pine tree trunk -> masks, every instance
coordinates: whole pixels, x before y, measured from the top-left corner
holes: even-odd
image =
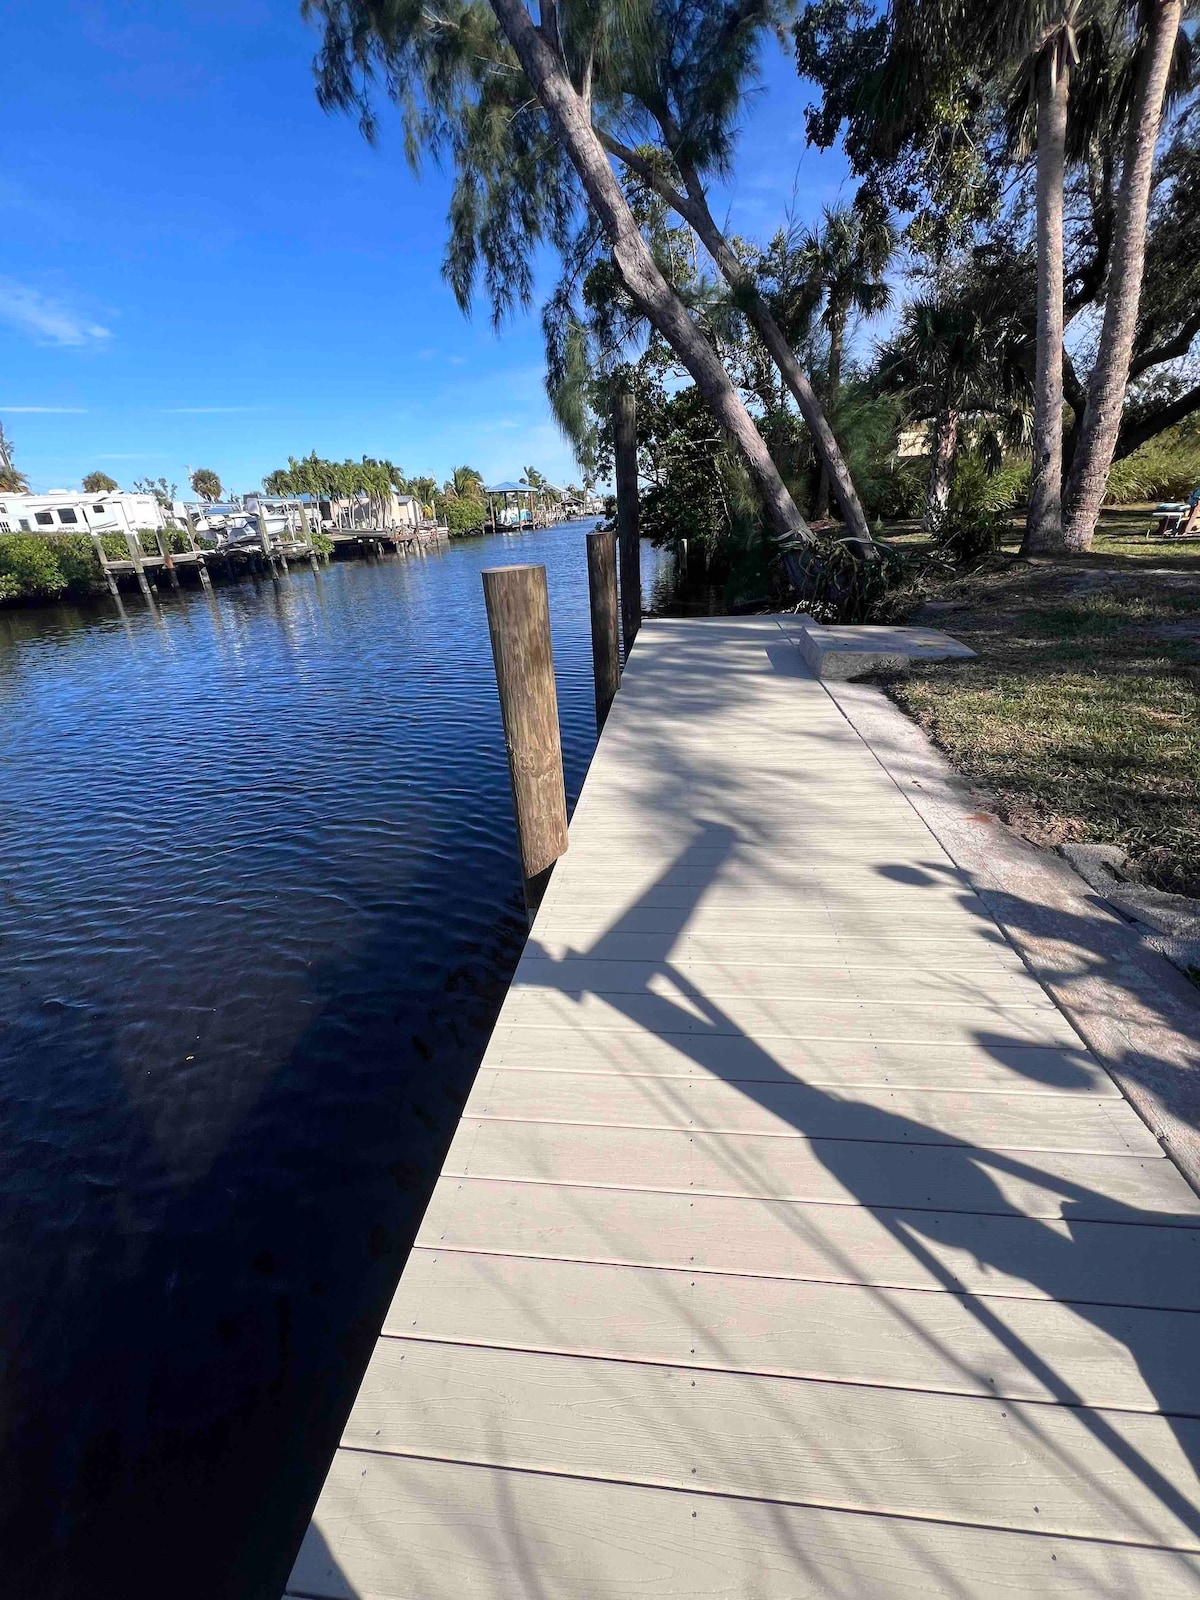
[[[1097,359],[1088,384],[1084,419],[1065,498],[1065,544],[1072,550],[1090,549],[1119,433],[1138,314],[1144,267],[1146,234],[1154,155],[1161,123],[1166,84],[1182,18],[1182,0],[1149,0],[1146,10],[1146,42],[1139,62],[1130,109],[1125,156],[1117,198],[1112,253]]]
[[[579,96],[563,64],[533,22],[522,0],[490,0],[491,6],[559,140],[578,173],[585,192],[609,242],[618,271],[637,308],[658,331],[688,371],[706,404],[743,456],[773,532],[780,543],[811,545],[815,542],[726,369],[654,262]]]
[[[1064,548],[1062,518],[1064,274],[1063,225],[1065,154],[1069,86],[1068,70],[1054,47],[1046,49],[1038,66],[1037,105],[1037,319],[1032,470],[1022,554],[1056,553]]]
[[[828,374],[828,396],[830,409],[835,415],[840,391],[845,319],[840,313],[833,318],[830,328],[830,344]],[[823,460],[818,486],[815,510],[815,518],[822,519],[828,515],[831,488],[828,466]]]
[[[923,523],[926,531],[932,531],[947,511],[949,504],[957,446],[960,419],[957,410],[949,409],[937,418],[931,447],[930,466]]]

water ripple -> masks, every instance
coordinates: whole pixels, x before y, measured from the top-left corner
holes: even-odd
[[[7,804],[0,822],[0,1094],[4,1107],[2,1307],[8,1358],[5,1446],[18,1463],[0,1499],[8,1592],[55,1600],[110,1594],[216,1600],[276,1595],[524,937],[507,774],[479,577],[482,566],[535,559],[548,565],[566,774],[573,800],[595,743],[582,525],[514,539],[469,542],[430,556],[295,569],[287,579],[163,595],[157,607],[58,608],[0,616],[0,710]]]

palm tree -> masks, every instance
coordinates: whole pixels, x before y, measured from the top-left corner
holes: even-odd
[[[86,494],[101,494],[118,490],[118,484],[111,476],[101,471],[94,471],[85,476],[81,484]]]
[[[435,478],[431,476],[418,476],[409,481],[409,489],[416,497],[423,512],[433,516],[435,506],[435,497],[437,493],[437,483]]]
[[[449,487],[458,498],[483,500],[484,480],[482,474],[472,467],[464,465],[452,468]]]
[[[801,275],[814,305],[825,302],[820,320],[829,337],[827,406],[836,417],[841,385],[846,330],[851,314],[870,318],[879,314],[891,304],[892,292],[883,275],[896,250],[896,233],[885,213],[865,205],[824,210],[823,226],[803,235],[798,246]],[[827,516],[831,485],[827,465],[822,463],[815,509],[817,519]]]
[[[1107,293],[1096,359],[1088,384],[1084,419],[1064,499],[1064,542],[1068,549],[1085,550],[1091,545],[1116,446],[1128,382],[1144,271],[1147,227],[1154,157],[1183,16],[1183,0],[1145,0],[1131,25],[1137,30],[1133,85],[1126,120],[1125,149],[1116,206]]]
[[[1082,0],[1056,0],[1032,5],[1010,0],[994,9],[993,49],[1002,59],[1006,54],[1017,63],[1016,86],[1010,101],[1010,129],[1018,156],[1029,149],[1027,105],[1033,102],[1036,155],[1035,203],[1037,250],[1035,373],[1032,433],[1032,464],[1023,554],[1043,553],[1062,548],[1062,527],[1064,276],[1064,198],[1068,151],[1068,110],[1071,75],[1080,58],[1076,35]]]
[[[929,438],[929,471],[923,521],[931,531],[949,509],[951,487],[965,420],[985,419],[991,432],[1012,443],[1023,442],[1028,412],[1028,380],[1025,359],[1026,332],[1005,315],[1000,294],[973,293],[970,285],[956,296],[916,300],[905,307],[900,332],[883,353],[880,368],[881,387],[901,395],[907,420],[927,426]]]
[[[27,493],[29,489],[28,478],[14,466],[11,442],[0,423],[0,492],[15,493]]]
[[[220,500],[222,495],[222,485],[218,474],[211,469],[197,468],[191,473],[190,480],[192,489],[204,501],[214,503]]]

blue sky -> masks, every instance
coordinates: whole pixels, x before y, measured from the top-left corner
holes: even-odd
[[[483,305],[471,322],[462,317],[440,275],[448,183],[434,168],[415,180],[386,115],[380,146],[368,148],[350,119],[326,116],[316,106],[310,70],[315,40],[292,0],[59,0],[54,6],[10,8],[6,18],[6,138],[0,166],[0,417],[15,443],[16,459],[38,489],[73,485],[95,467],[126,485],[146,474],[184,484],[186,467],[211,466],[233,490],[251,489],[289,454],[388,456],[410,472],[446,475],[452,465],[470,461],[494,481],[534,464],[560,482],[576,473],[544,399],[537,314],[513,320],[495,336]],[[844,191],[843,160],[804,149],[802,117],[807,92],[783,57],[773,58],[744,125],[737,182],[719,204],[737,231],[768,236],[789,209],[805,220]]]

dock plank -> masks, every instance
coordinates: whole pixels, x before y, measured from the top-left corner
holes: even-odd
[[[1200,1420],[1143,1414],[728,1372],[386,1338],[378,1343],[343,1438],[349,1448],[735,1494],[782,1503],[815,1505],[1075,1537],[1090,1537],[1200,1552]]]
[[[831,1094],[829,1090],[796,1082],[726,1083],[704,1076],[670,1079],[505,1070],[483,1067],[465,1111],[476,1118],[650,1129],[696,1129],[712,1133],[758,1134],[783,1138],[838,1139],[876,1110],[910,1124],[930,1143],[994,1146],[1013,1151],[1062,1151],[1090,1154],[1147,1154],[1158,1159],[1162,1152],[1151,1132],[1126,1103],[1097,1097],[1083,1104],[1065,1095],[990,1096],[983,1107],[969,1091],[928,1092],[888,1088]]]
[[[547,891],[288,1585],[293,1600],[734,1600],[858,1600],[1200,1595],[1200,1200],[1042,989],[906,797],[802,663],[784,619],[647,620],[635,647]]]
[[[475,1600],[828,1600],[1026,1600],[1116,1600],[1153,1595],[1156,1600],[1195,1600],[1200,1593],[1200,1558],[1177,1552],[879,1517],[491,1468],[346,1451],[335,1460],[314,1524],[299,1555],[289,1593],[301,1600],[426,1600],[433,1595]]]
[[[1047,1402],[1071,1398],[1086,1405],[1200,1416],[1200,1364],[1193,1359],[1200,1337],[1200,1315],[1134,1307],[1078,1307],[1052,1301],[750,1277],[740,1275],[422,1249],[415,1252],[383,1325],[387,1335],[810,1378],[874,1385]]]
[[[978,1143],[972,1147],[950,1147],[924,1126],[877,1108],[864,1107],[855,1120],[855,1136],[831,1138],[763,1138],[745,1134],[524,1122],[496,1122],[464,1116],[442,1170],[448,1176],[469,1176],[787,1200],[832,1205],[905,1208],[1148,1222],[1161,1218],[1200,1227],[1200,1200],[1164,1155],[1090,1155],[1056,1151],[1006,1151],[987,1144],[982,1110]],[[985,1109],[992,1097],[979,1097]]]
[[[996,1214],[837,1205],[819,1206],[662,1191],[443,1178],[436,1189],[417,1240],[423,1246],[797,1279],[1182,1310],[1200,1310],[1200,1230],[1140,1223],[1045,1219]]]

